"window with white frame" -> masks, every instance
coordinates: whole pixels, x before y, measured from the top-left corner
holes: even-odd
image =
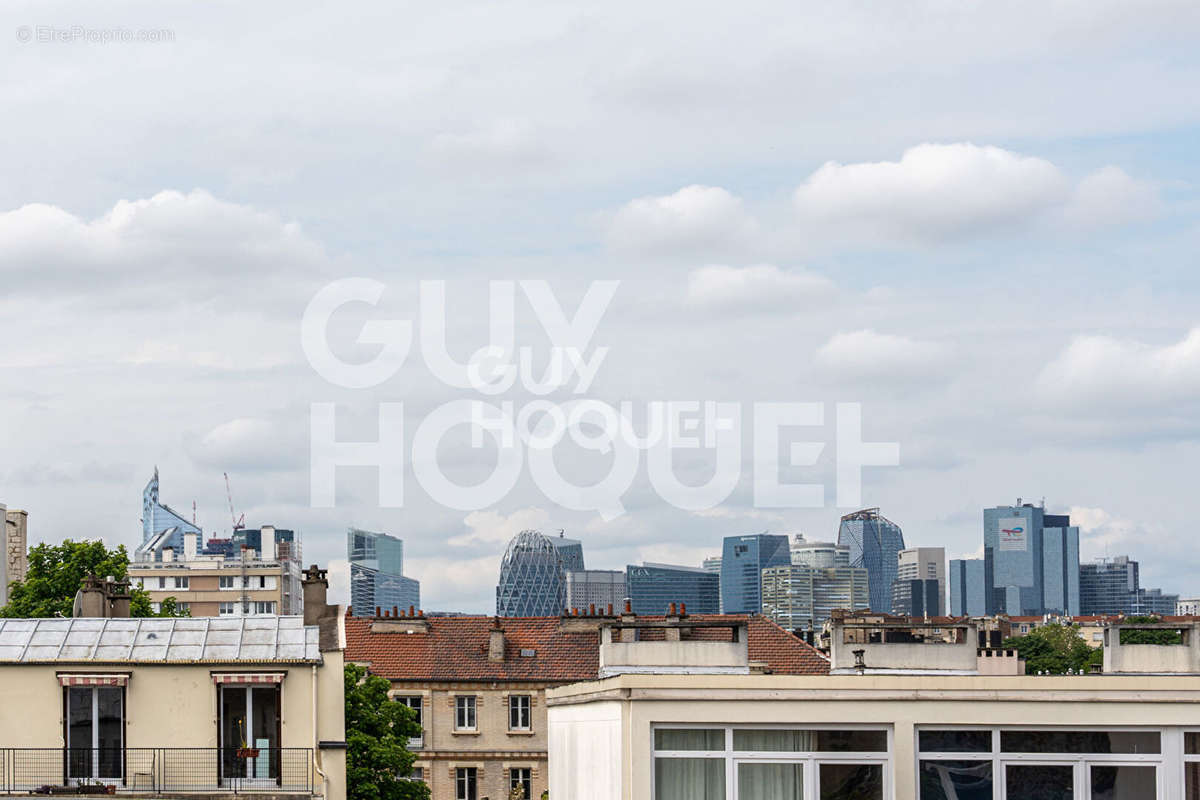
[[[255,601],[253,605],[253,612],[256,614],[275,614],[275,601]]]
[[[477,726],[476,712],[477,708],[477,698],[473,695],[461,695],[455,697],[455,730],[475,730]]]
[[[1186,731],[1184,735],[1184,755],[1183,755],[1185,798],[1195,798],[1200,797],[1200,731]]]
[[[235,576],[219,576],[219,589],[235,589]]]
[[[415,712],[415,720],[418,725],[423,725],[423,698],[419,695],[413,696],[398,696],[394,697],[395,701],[411,709]],[[423,745],[423,733],[408,740],[408,750],[422,749]]]
[[[460,767],[455,770],[455,796],[456,800],[478,800],[477,775],[477,769],[474,767]]]
[[[1162,731],[1142,729],[984,728],[922,728],[917,732],[919,800],[1016,800],[1027,797],[1053,800],[1151,800],[1161,796],[1165,760]]]
[[[890,730],[883,728],[853,728],[719,727],[691,728],[658,726],[653,731],[654,800],[845,800],[882,800],[890,795]]]
[[[166,589],[166,580],[167,580],[165,576],[158,576],[158,589]]]
[[[176,576],[174,579],[174,588],[179,589],[189,589],[189,577],[185,576]]]
[[[531,697],[527,695],[510,695],[508,699],[509,711],[509,729],[516,731],[531,731]]]
[[[225,616],[234,614],[234,608],[235,604],[232,602],[221,602],[219,605],[219,615]]]
[[[532,768],[524,767],[517,768],[510,768],[509,773],[509,797],[512,797],[513,792],[518,789],[522,790],[520,796],[523,800],[531,800],[532,796]]]

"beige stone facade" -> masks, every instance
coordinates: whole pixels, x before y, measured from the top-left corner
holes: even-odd
[[[478,799],[507,800],[514,779],[513,770],[528,770],[532,798],[539,798],[548,788],[547,763],[547,719],[545,701],[546,684],[524,684],[468,683],[424,684],[393,681],[392,696],[398,698],[421,697],[423,737],[411,744],[418,757],[415,764],[431,791],[431,800],[457,800],[456,776],[459,768],[474,768]],[[529,724],[527,729],[510,727],[510,698],[527,698],[529,703]],[[473,728],[456,726],[458,698],[475,698],[475,724]]]
[[[134,586],[145,589],[156,604],[170,597],[185,605],[193,617],[239,616],[286,613],[289,604],[284,594],[286,565],[279,562],[248,561],[243,568],[242,562],[207,559],[194,561],[134,562],[129,565],[129,576]]]
[[[8,509],[4,504],[0,504],[0,521],[3,525],[3,552],[0,556],[0,606],[7,602],[9,584],[16,581],[24,581],[28,571],[27,512],[19,509]]]

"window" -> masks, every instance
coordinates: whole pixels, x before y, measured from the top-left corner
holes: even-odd
[[[123,734],[123,688],[106,686],[89,687],[65,686],[67,711],[65,725],[68,777],[73,782],[85,782],[122,779],[123,775],[124,749]]]
[[[174,588],[179,589],[189,589],[189,577],[185,576],[181,577],[178,576],[174,578]]]
[[[531,800],[532,796],[531,768],[511,768],[509,771],[509,787],[510,793],[518,788],[522,790],[521,797],[525,800]]]
[[[1159,768],[1164,759],[1163,734],[1158,730],[1114,729],[998,729],[931,729],[918,731],[919,766],[918,777],[920,800],[990,800],[1001,795],[1011,800],[1034,798],[1041,800],[1137,800],[1158,798]],[[1185,762],[1185,778],[1192,787],[1200,772],[1190,776]]]
[[[240,786],[245,779],[260,779],[273,786],[280,773],[280,688],[278,684],[240,684],[228,683],[219,685],[219,728],[221,751],[220,775],[223,780],[237,779]],[[237,753],[241,747],[260,749],[259,757],[254,758],[238,758]]]
[[[415,714],[417,724],[423,725],[422,719],[423,703],[422,696],[400,696],[394,697],[395,701],[413,710]],[[408,747],[409,751],[423,748],[423,735],[408,739]]]
[[[231,589],[235,588],[234,580],[235,581],[234,576],[219,576],[219,589]]]
[[[150,604],[152,612],[156,614],[161,612],[161,602],[151,602]]]
[[[178,613],[185,614],[190,614],[190,603],[186,602],[176,602],[176,609]]]
[[[253,608],[253,612],[256,614],[275,614],[275,601],[255,601]]]
[[[476,696],[457,696],[455,699],[455,730],[476,730]]]
[[[158,589],[166,589],[166,577],[161,575],[158,579]]]
[[[510,695],[509,700],[509,729],[517,731],[527,731],[531,729],[531,697],[527,695]]]
[[[417,782],[424,782],[423,767],[412,767],[408,779]]]
[[[219,615],[225,616],[226,615],[234,615],[234,603],[230,602],[221,602],[219,605]]]
[[[727,727],[697,728],[655,727],[653,738],[655,800],[727,800],[727,778],[734,793],[729,800],[884,800],[890,770],[888,730],[877,728],[808,728],[802,729]]]
[[[456,800],[478,800],[477,791],[477,779],[476,775],[477,771],[475,767],[468,767],[466,768],[457,768],[455,780],[456,786]]]

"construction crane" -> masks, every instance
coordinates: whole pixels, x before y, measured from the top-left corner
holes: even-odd
[[[244,513],[240,516],[236,514],[233,503],[229,477],[226,471],[224,475],[227,488],[227,494],[231,516],[232,524],[232,529],[234,532],[245,529],[244,517]]]

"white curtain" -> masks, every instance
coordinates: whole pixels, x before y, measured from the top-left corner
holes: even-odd
[[[655,800],[725,800],[725,776],[723,759],[684,758],[657,758],[655,765]]]
[[[818,748],[817,731],[807,730],[734,729],[734,750],[740,752],[812,752]]]
[[[738,765],[737,786],[737,800],[803,800],[803,765],[799,763],[790,764],[770,763],[742,763]]]

